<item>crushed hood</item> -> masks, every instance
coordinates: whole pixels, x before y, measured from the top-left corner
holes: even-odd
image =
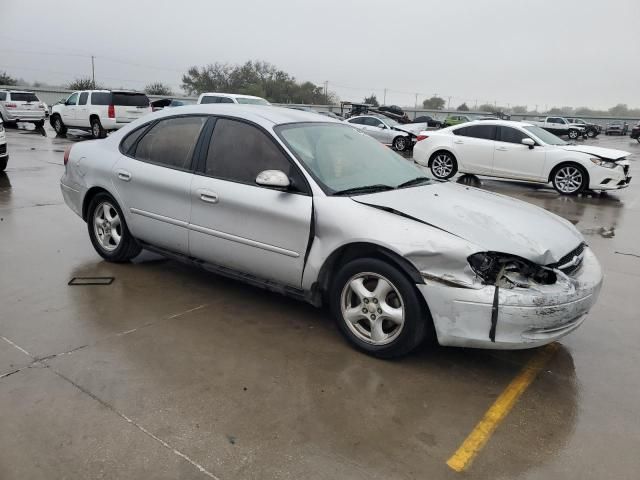
[[[354,201],[371,206],[395,211],[396,213],[433,226],[471,242],[485,251],[495,251],[519,256],[541,265],[555,263],[584,241],[582,235],[567,221],[536,206],[508,197],[453,183],[437,183],[420,187],[408,188],[351,197]]]
[[[600,147],[591,146],[585,145],[567,145],[558,147],[564,150],[576,152],[583,153],[595,156],[602,159],[613,160],[617,160],[621,159],[630,155],[630,152],[623,151]]]
[[[393,129],[405,132],[410,134],[416,136],[418,135],[420,131],[424,130],[424,128],[420,128],[420,124],[414,124],[418,126],[414,126],[411,124],[405,124],[403,125],[397,125],[393,127]]]

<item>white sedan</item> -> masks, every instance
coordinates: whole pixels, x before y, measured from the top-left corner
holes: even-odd
[[[457,173],[473,174],[551,184],[559,193],[569,195],[576,194],[584,190],[613,190],[627,187],[631,179],[629,175],[629,152],[584,145],[571,145],[543,129],[529,123],[497,120],[493,121],[475,121],[436,131],[425,131],[420,133],[413,151],[413,158],[418,164],[429,167],[434,177],[443,180],[449,179]]]

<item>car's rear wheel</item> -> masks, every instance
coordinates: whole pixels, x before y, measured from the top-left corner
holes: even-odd
[[[393,148],[398,151],[405,151],[408,147],[409,142],[408,141],[406,137],[402,136],[397,136],[393,141]]]
[[[587,131],[587,135],[589,138],[593,138],[597,135],[596,134],[595,130],[591,129]]]
[[[440,151],[433,154],[430,160],[429,166],[431,171],[435,178],[442,180],[446,180],[454,176],[458,169],[456,158],[451,153],[444,151]]]
[[[50,120],[51,125],[54,129],[57,135],[63,136],[67,133],[67,129],[62,120],[60,116],[61,115],[56,114],[51,117]]]
[[[99,119],[95,117],[91,119],[91,134],[94,139],[102,138],[106,138],[106,133],[102,126],[100,121]]]
[[[372,355],[382,358],[391,358],[407,354],[423,342],[428,332],[432,331],[430,316],[414,284],[398,269],[386,262],[371,258],[364,258],[351,261],[340,270],[333,281],[330,296],[331,309],[338,326],[347,339],[358,349]]]
[[[554,187],[560,194],[567,195],[576,195],[588,187],[588,176],[586,170],[582,167],[576,164],[565,164],[556,169],[552,177],[552,182]]]
[[[88,230],[91,241],[98,254],[108,261],[113,262],[126,262],[140,254],[141,248],[129,231],[122,211],[112,196],[106,193],[98,193],[91,201],[89,205],[87,219]]]
[[[6,169],[8,162],[8,158],[6,155],[5,157],[0,159],[0,172],[6,171],[4,170]]]

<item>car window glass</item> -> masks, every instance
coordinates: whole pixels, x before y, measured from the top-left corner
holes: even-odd
[[[6,92],[0,92],[0,101],[5,101],[6,99]]]
[[[481,139],[494,140],[496,131],[496,126],[492,125],[474,125],[468,127],[466,132],[465,136]]]
[[[257,175],[264,170],[281,170],[290,177],[295,170],[291,163],[273,141],[264,132],[253,126],[243,122],[223,118],[217,120],[210,143],[207,155],[205,173],[210,176],[232,181],[254,185]]]
[[[373,117],[366,117],[364,120],[364,124],[370,126],[381,128],[383,128],[383,123],[379,120]]]
[[[233,99],[232,99],[228,97],[220,97],[219,102],[220,103],[234,103]]]
[[[121,144],[121,149],[122,153],[126,154],[130,154],[132,148],[136,142],[147,129],[148,125],[142,127],[135,130],[131,133],[127,135]]]
[[[111,104],[111,93],[109,92],[92,92],[91,95],[91,104],[94,105],[107,105]]]
[[[201,104],[206,104],[219,103],[220,101],[220,97],[209,95],[205,96],[204,96],[201,101]]]
[[[78,104],[81,105],[86,105],[88,96],[88,92],[82,92],[79,97],[79,100]]]
[[[114,105],[119,106],[149,107],[150,103],[149,98],[144,94],[140,93],[126,92],[112,92],[112,101]]]
[[[357,124],[364,124],[364,119],[362,118],[353,118],[348,120],[348,123]]]
[[[78,95],[79,95],[78,93],[74,93],[69,97],[65,103],[67,105],[74,105],[77,103]]]
[[[522,139],[526,138],[530,138],[527,134],[517,129],[509,127],[501,126],[499,129],[499,135],[498,140],[504,142],[519,144],[522,144]]]
[[[467,136],[467,134],[469,127],[461,127],[463,128],[459,128],[453,131],[454,134],[460,136]]]
[[[207,117],[203,116],[190,116],[186,117],[175,117],[162,120],[149,130],[138,143],[135,153],[135,158],[141,160],[148,161],[172,168],[186,169],[190,167],[191,159],[197,140]]]

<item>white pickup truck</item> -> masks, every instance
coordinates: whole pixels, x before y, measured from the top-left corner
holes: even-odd
[[[584,125],[571,123],[566,119],[562,117],[546,117],[545,119],[535,120],[525,120],[525,122],[538,126],[557,136],[567,136],[571,139],[576,139],[581,136],[586,137],[587,133]]]

